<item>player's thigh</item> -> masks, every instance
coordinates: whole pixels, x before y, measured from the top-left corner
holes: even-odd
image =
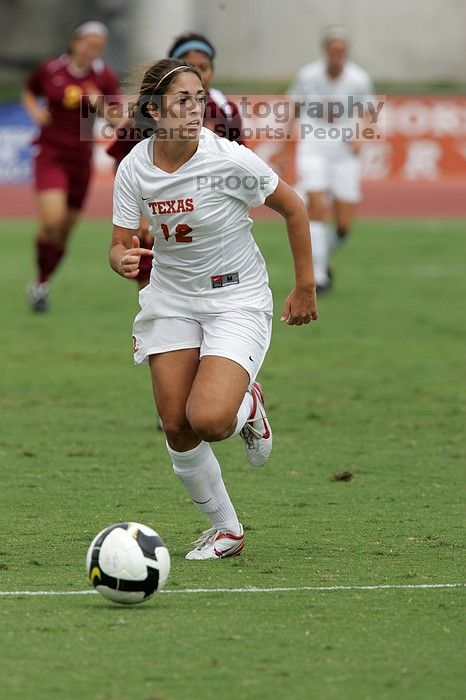
[[[242,309],[230,311],[226,313],[206,315],[202,318],[203,338],[200,350],[200,365],[187,406],[188,418],[193,426],[202,423],[217,425],[220,432],[227,429],[234,422],[239,407],[247,390],[254,382],[263,362],[270,343],[272,314]]]
[[[250,378],[246,370],[238,363],[225,357],[209,355],[202,358],[199,365],[186,406],[187,418],[194,431],[200,434],[208,436],[212,439],[222,439],[228,436],[233,428],[239,407],[248,388]]]
[[[67,196],[66,189],[52,188],[38,191],[37,196],[37,202],[40,220],[45,233],[53,236],[54,232],[57,234],[61,231],[67,219],[68,213]]]
[[[202,339],[202,332],[200,324],[192,319],[174,316],[158,316],[158,298],[152,294],[150,289],[147,288],[140,293],[141,310],[135,318],[133,326],[133,347],[135,364],[150,363],[154,397],[158,411],[167,433],[175,433],[187,429],[186,404],[199,363],[199,350]],[[166,312],[169,313],[170,299],[166,297]]]
[[[69,159],[63,164],[67,174],[67,202],[70,209],[81,210],[84,204],[89,188],[91,176],[91,167],[90,160],[81,158],[76,160]]]
[[[325,219],[327,214],[327,196],[325,191],[307,191],[305,197],[305,201],[310,221],[321,221]]]
[[[155,402],[166,432],[170,433],[189,429],[186,413],[186,405],[197,373],[199,369],[199,350],[195,347],[150,355],[149,360],[153,391]]]

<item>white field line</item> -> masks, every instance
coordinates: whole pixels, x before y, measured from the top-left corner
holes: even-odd
[[[265,588],[252,587],[238,588],[207,588],[185,589],[172,589],[162,590],[161,593],[166,594],[195,594],[202,593],[206,594],[215,593],[270,593],[293,592],[322,592],[345,591],[366,591],[389,590],[414,590],[443,589],[466,588],[466,583],[440,583],[438,584],[391,584],[369,585],[346,585],[324,586],[283,587]],[[94,589],[88,589],[76,591],[0,591],[0,596],[11,596],[15,597],[24,596],[60,596],[85,595],[97,593]]]

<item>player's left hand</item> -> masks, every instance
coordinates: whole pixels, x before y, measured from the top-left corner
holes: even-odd
[[[297,287],[291,291],[286,300],[283,309],[280,320],[290,325],[301,325],[308,324],[312,321],[318,319],[315,286],[302,288]]]

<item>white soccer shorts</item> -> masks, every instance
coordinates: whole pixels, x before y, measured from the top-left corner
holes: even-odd
[[[255,380],[265,357],[271,338],[272,315],[266,312],[244,309],[234,309],[218,313],[194,313],[188,317],[175,316],[159,317],[152,314],[150,304],[146,304],[135,318],[133,329],[134,360],[135,364],[147,363],[150,355],[191,348],[200,348],[200,358],[208,355],[228,358],[242,366],[250,376],[250,387]]]
[[[360,186],[361,174],[361,164],[358,156],[351,152],[349,144],[341,144],[335,148],[321,149],[311,149],[304,146],[298,149],[296,165],[297,169],[297,182],[296,189],[302,196],[309,192],[326,192],[331,194],[334,199],[351,203],[359,203],[361,196]]]

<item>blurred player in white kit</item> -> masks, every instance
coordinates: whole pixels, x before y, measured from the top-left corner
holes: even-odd
[[[348,59],[349,39],[347,31],[342,27],[335,26],[325,29],[322,38],[324,58],[303,66],[298,72],[288,92],[295,106],[288,133],[298,125],[296,160],[297,180],[296,189],[305,201],[309,216],[313,250],[315,272],[318,294],[331,289],[332,277],[330,266],[330,257],[335,247],[345,239],[353,222],[356,206],[360,199],[360,183],[361,169],[359,155],[361,140],[357,138],[356,121],[360,120],[360,134],[373,91],[372,81],[365,70]],[[286,139],[274,160],[277,167],[284,167],[290,153],[291,139]],[[329,196],[332,201],[333,224],[327,224]]]

